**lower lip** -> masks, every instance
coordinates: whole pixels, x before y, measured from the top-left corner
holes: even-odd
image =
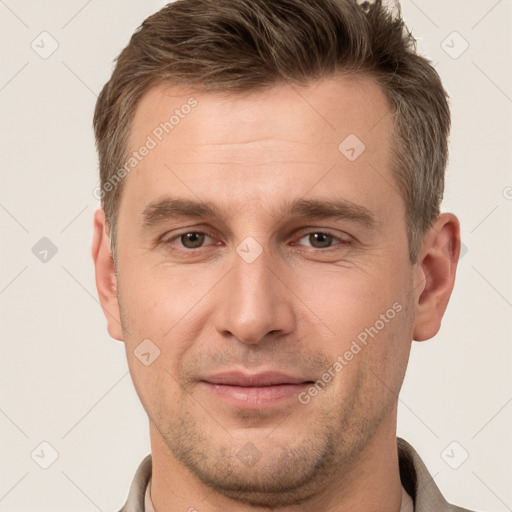
[[[309,387],[312,383],[288,384],[283,384],[270,386],[254,387],[246,387],[230,385],[215,384],[203,381],[201,384],[205,385],[210,392],[226,402],[237,407],[246,409],[271,407],[287,399],[293,398],[297,398],[298,394]]]

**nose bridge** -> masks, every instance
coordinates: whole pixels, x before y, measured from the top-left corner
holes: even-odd
[[[274,331],[287,332],[293,329],[293,309],[282,289],[283,285],[275,274],[276,263],[272,260],[272,256],[270,252],[250,237],[240,243],[233,255],[232,269],[228,274],[224,283],[223,299],[220,305],[221,312],[218,322],[217,329],[225,334],[230,333],[242,342],[253,344],[261,342],[269,332]]]

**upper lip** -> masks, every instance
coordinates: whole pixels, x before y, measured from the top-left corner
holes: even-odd
[[[213,384],[249,387],[260,387],[276,385],[291,384],[298,384],[312,381],[299,377],[294,377],[284,373],[270,371],[253,374],[249,374],[237,371],[213,374],[200,380]]]

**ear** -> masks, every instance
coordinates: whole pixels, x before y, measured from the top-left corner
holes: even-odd
[[[116,340],[123,341],[123,337],[117,295],[117,279],[115,273],[113,257],[110,248],[110,239],[108,226],[103,208],[100,208],[95,211],[94,220],[92,250],[92,257],[94,261],[95,269],[95,277],[98,294],[102,308],[107,320],[107,328],[110,336]]]
[[[443,213],[435,221],[423,238],[415,271],[415,318],[413,339],[417,341],[423,341],[431,338],[436,335],[440,328],[442,318],[444,314],[453,289],[460,250],[460,225],[456,216],[450,213]]]

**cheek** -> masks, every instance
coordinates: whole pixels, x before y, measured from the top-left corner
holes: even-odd
[[[405,283],[395,277],[391,279],[389,273],[378,269],[371,272],[357,268],[321,269],[319,266],[319,271],[311,273],[311,269],[304,268],[294,282],[294,291],[304,304],[304,310],[310,323],[317,324],[324,335],[324,350],[335,351],[337,355],[348,349],[353,339],[368,337],[367,330],[376,327],[378,331],[389,331],[389,324],[397,315],[395,303],[401,303],[405,294]],[[380,318],[384,314],[384,321]]]
[[[137,391],[144,405],[153,396],[172,400],[172,396],[179,394],[181,367],[191,350],[200,350],[201,330],[208,315],[204,312],[205,295],[213,286],[206,275],[195,273],[189,269],[145,267],[142,262],[125,260],[123,269],[119,273],[119,303],[127,357]],[[151,395],[143,391],[151,389]]]
[[[396,401],[402,384],[410,352],[413,324],[413,311],[406,301],[406,296],[399,301],[395,301],[391,307],[382,310],[383,317],[370,322],[347,342],[342,358],[343,368],[340,374],[342,378],[336,380],[336,385],[332,393],[348,403],[353,398],[354,408],[354,414],[369,421],[374,417],[382,417]]]
[[[136,357],[129,357],[128,361],[131,377],[136,391],[140,401],[150,420],[157,425],[169,424],[175,418],[179,417],[179,404],[181,403],[180,388],[168,367],[163,354],[147,367]]]
[[[126,260],[123,268],[119,273],[119,285],[120,305],[124,311],[124,319],[127,323],[129,330],[143,337],[159,339],[171,337],[174,330],[181,324],[200,302],[210,287],[206,272],[199,280],[198,272],[189,267],[185,268],[171,267],[151,267],[144,261],[133,260]]]
[[[376,407],[379,399],[384,403],[391,403],[397,400],[405,374],[410,352],[414,320],[414,312],[411,302],[406,295],[400,303],[401,309],[377,335],[369,341],[366,356],[364,377],[369,383],[367,394],[372,397]]]
[[[391,403],[396,396],[404,376],[412,335],[411,298],[406,280],[400,276],[380,270],[372,273],[356,269],[341,269],[313,275],[304,272],[297,295],[305,298],[307,322],[318,326],[316,335],[320,333],[321,343],[317,345],[331,363],[324,376],[332,382],[331,391],[325,398],[335,402],[367,404],[362,409],[379,410]]]

